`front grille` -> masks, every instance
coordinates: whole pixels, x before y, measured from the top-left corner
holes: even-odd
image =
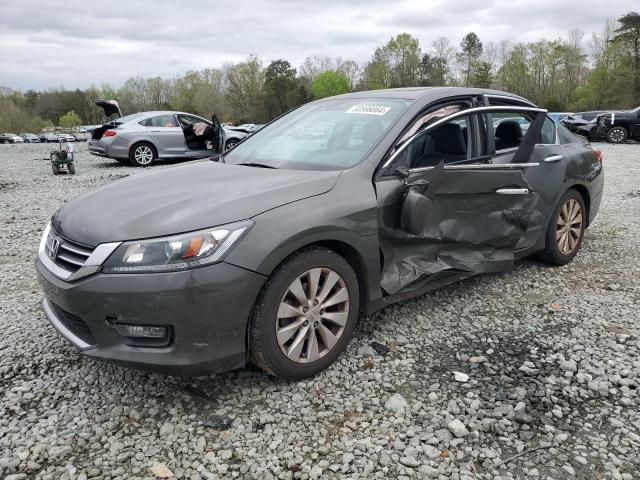
[[[93,251],[92,248],[72,242],[58,235],[52,229],[49,233],[46,244],[46,253],[58,266],[71,273],[74,273],[82,267]]]
[[[95,345],[96,343],[95,337],[84,320],[79,317],[64,310],[52,302],[50,302],[57,315],[59,320],[75,335],[85,342],[91,345]]]

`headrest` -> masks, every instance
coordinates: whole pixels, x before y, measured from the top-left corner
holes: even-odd
[[[466,144],[462,128],[460,125],[453,123],[448,123],[438,127],[436,134],[435,146],[434,147],[436,151],[440,153],[460,155],[466,154]]]
[[[496,137],[503,141],[508,140],[517,140],[522,138],[523,134],[522,129],[518,121],[514,120],[503,120],[498,126],[495,133]]]

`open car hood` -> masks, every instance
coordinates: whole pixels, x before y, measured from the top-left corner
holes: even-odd
[[[268,169],[217,163],[210,161],[200,161],[147,174],[143,173],[113,183],[88,193],[62,206],[52,219],[52,227],[61,235],[71,240],[90,246],[95,246],[101,243],[163,236],[211,227],[246,219],[288,203],[324,193],[332,189],[340,175],[340,171],[313,171]]]
[[[111,100],[99,99],[94,103],[99,107],[101,107],[104,111],[107,118],[117,113],[117,118],[122,117],[122,113],[119,106],[118,102],[115,100]]]

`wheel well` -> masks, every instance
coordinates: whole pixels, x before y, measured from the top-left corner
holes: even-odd
[[[589,224],[590,213],[591,205],[590,195],[588,189],[581,185],[575,185],[570,188],[577,190],[582,197],[585,205],[586,211],[586,226],[590,225]]]
[[[269,276],[283,263],[296,254],[307,249],[315,247],[321,247],[329,249],[335,252],[344,258],[354,270],[358,284],[360,302],[359,309],[360,312],[364,311],[369,298],[368,293],[368,284],[365,263],[359,253],[350,245],[344,242],[335,240],[321,240],[300,247],[292,252],[279,263],[274,268],[269,274]],[[253,315],[253,306],[252,308],[245,334],[245,341],[247,356],[250,348],[249,335],[249,330],[251,327],[251,318]]]

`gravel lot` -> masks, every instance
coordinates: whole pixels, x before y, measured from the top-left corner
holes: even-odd
[[[176,478],[361,478],[524,478],[640,479],[640,345],[640,145],[601,145],[605,155],[606,193],[598,218],[587,233],[581,254],[568,267],[554,268],[531,261],[520,262],[513,273],[478,277],[363,318],[347,352],[332,368],[310,381],[293,383],[276,380],[252,368],[207,378],[189,379],[151,375],[89,360],[65,343],[47,323],[39,307],[41,296],[32,264],[44,223],[66,199],[139,170],[87,155],[85,145],[77,146],[77,176],[53,176],[45,158],[52,145],[0,145],[0,286],[0,478],[71,479],[161,478],[171,473]],[[375,352],[370,343],[378,342],[391,348],[385,356]],[[453,371],[468,375],[467,382],[455,380]]]

